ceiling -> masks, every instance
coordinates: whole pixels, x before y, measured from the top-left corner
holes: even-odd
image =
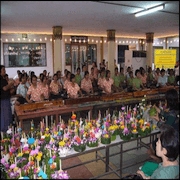
[[[116,37],[122,37],[145,38],[147,32],[154,32],[154,37],[156,38],[174,36],[179,36],[179,1],[1,1],[1,33],[15,33],[52,34],[52,26],[63,26],[63,35],[76,35],[99,36],[107,37],[107,33],[106,30],[111,29],[116,29]],[[165,7],[163,10],[147,15],[135,18],[134,13],[155,6],[160,5],[165,3]]]

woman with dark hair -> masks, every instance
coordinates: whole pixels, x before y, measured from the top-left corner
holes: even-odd
[[[35,75],[34,74],[31,78],[31,84],[29,88],[28,89],[26,96],[26,101],[29,103],[35,102],[39,102],[43,100],[42,96],[41,95],[40,85],[37,84],[37,76]]]
[[[26,99],[26,95],[29,87],[30,86],[28,82],[27,84],[27,79],[25,75],[24,73],[20,79],[20,83],[17,88],[16,93],[16,94],[18,97],[18,99],[17,99],[15,104],[18,105],[22,104],[27,103]]]
[[[58,76],[59,75],[55,74],[53,75],[53,79],[50,84],[50,99],[57,99],[61,98],[61,92],[63,87],[62,86],[58,80]]]
[[[67,93],[70,98],[78,98],[79,97],[79,93],[82,97],[82,93],[79,86],[75,81],[75,75],[73,74],[71,74],[70,78],[70,82],[67,86]]]
[[[50,92],[50,88],[48,84],[48,77],[44,75],[43,75],[41,80],[41,84],[39,85],[41,94],[41,99],[44,100],[49,100]]]
[[[133,90],[137,91],[140,90],[144,89],[144,88],[141,78],[141,74],[139,69],[136,69],[135,74],[135,76],[133,80]]]
[[[11,93],[13,93],[14,89],[14,88],[12,89],[14,82],[10,80],[8,82],[5,78],[6,72],[5,67],[4,65],[0,65],[1,73],[0,75],[1,89],[0,97],[1,101],[1,117],[0,122],[1,120],[1,127],[0,125],[1,131],[2,132],[6,132],[8,130],[8,126],[12,123],[12,116],[11,105],[10,101]]]
[[[179,103],[178,98],[179,100],[178,93],[175,89],[171,89],[166,92],[165,97],[166,109],[163,110],[158,107],[155,104],[154,106],[156,109],[157,113],[156,115],[151,117],[157,121],[157,126],[159,127],[163,124],[167,124],[172,126],[175,129],[179,131]],[[155,155],[156,146],[157,138],[151,145],[149,150],[148,151],[148,155],[149,153],[151,157],[156,160],[160,160]]]
[[[167,124],[163,124],[160,128],[161,133],[160,134],[159,138],[157,139],[156,146],[156,155],[162,159],[162,163],[159,163],[158,167],[157,168],[153,173],[152,175],[148,176],[142,171],[140,170],[136,171],[138,172],[136,173],[141,175],[143,179],[177,179],[177,178],[179,175],[179,163],[177,160],[179,153],[179,133],[174,128]]]
[[[81,82],[81,89],[83,94],[89,95],[90,93],[94,93],[93,86],[92,87],[92,82],[89,76],[89,72],[87,71],[85,71],[84,77]]]
[[[114,85],[114,80],[111,78],[111,74],[110,70],[106,70],[106,73],[105,78],[103,82],[103,85],[104,89],[103,89],[106,94],[109,94],[114,92],[114,91],[118,92],[118,91]]]

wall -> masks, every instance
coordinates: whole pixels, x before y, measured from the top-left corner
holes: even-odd
[[[53,75],[53,60],[52,39],[52,35],[46,35],[28,34],[28,38],[24,40],[23,41],[22,34],[1,34],[1,64],[4,64],[3,51],[3,42],[7,42],[6,39],[10,42],[18,43],[19,42],[29,42],[29,38],[33,43],[35,38],[36,39],[35,43],[46,43],[46,47],[47,49],[46,53],[47,61],[47,66],[45,67],[19,67],[15,68],[9,67],[11,68],[6,68],[6,71],[10,78],[15,76],[17,74],[17,70],[25,70],[26,72],[33,71],[34,71],[36,75],[39,75],[45,68],[49,73],[50,71],[50,75]],[[103,57],[107,62],[108,60],[108,47],[107,38],[105,37],[103,38],[103,42],[100,41],[100,37],[88,37],[89,41],[88,40],[88,44],[97,44],[97,63],[98,67],[101,60],[100,57],[100,43],[104,43],[103,44]],[[164,47],[163,48],[163,49],[171,47],[177,47],[179,50],[179,37],[175,37],[173,38],[166,38],[154,39],[153,47],[160,46]],[[115,50],[116,56],[116,61],[117,59],[117,46],[120,45],[129,45],[131,49],[138,50],[139,46],[138,39],[132,38],[121,38],[117,37],[116,40],[116,46]],[[62,60],[62,69],[69,68],[65,66],[65,43],[70,43],[70,37],[72,36],[63,36],[62,39],[62,53],[63,51]],[[90,71],[91,66],[87,67]],[[47,40],[44,40],[46,36]],[[61,74],[64,74],[63,70]],[[17,39],[19,38],[20,40]],[[41,37],[41,42],[40,40]],[[146,44],[145,47],[146,49]]]
[[[30,42],[41,43],[46,43],[46,52],[47,62],[47,66],[43,67],[18,67],[16,68],[12,67],[6,68],[6,73],[10,76],[8,77],[12,78],[17,74],[17,70],[21,70],[19,71],[25,70],[25,72],[34,71],[37,76],[45,69],[46,69],[48,73],[49,71],[51,76],[53,73],[53,65],[52,60],[53,62],[52,53],[52,41],[50,41],[52,37],[51,35],[38,35],[28,34],[28,38],[24,40],[22,37],[22,34],[1,34],[1,40],[2,38],[1,45],[1,64],[5,65],[4,64],[3,51],[3,42],[8,43],[6,42],[11,42],[15,43],[22,42],[30,43],[29,39],[32,41]],[[47,40],[44,39],[47,38]],[[36,41],[33,40],[36,39]],[[19,41],[18,39],[19,37]]]

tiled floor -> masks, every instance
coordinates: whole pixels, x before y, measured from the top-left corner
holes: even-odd
[[[70,173],[70,178],[73,179],[119,179],[120,177],[114,173],[104,175],[105,171],[105,163],[104,163],[100,160],[96,161],[74,168],[73,169],[75,170],[67,170],[68,173]],[[129,167],[122,170],[122,177],[130,173],[136,173],[137,169],[145,162],[141,162],[141,161],[145,161],[149,158],[147,154],[147,149],[143,147],[143,148],[137,150],[137,149],[123,153],[123,167],[127,166],[133,163],[136,165]],[[120,166],[120,158],[119,154],[114,156],[110,157],[110,165],[114,170],[119,168]],[[95,152],[94,152],[83,155],[77,157],[81,162],[85,162],[95,157]],[[136,141],[132,141],[134,142],[127,142],[124,146],[123,150],[134,147],[136,146]],[[111,148],[110,149],[110,154],[117,153],[120,147],[119,146],[115,146]],[[105,155],[105,150],[100,150],[100,155]],[[101,175],[102,175],[104,176],[98,177]],[[116,172],[119,174],[119,171]],[[69,161],[71,162],[70,158]],[[85,173],[82,172],[85,171]]]

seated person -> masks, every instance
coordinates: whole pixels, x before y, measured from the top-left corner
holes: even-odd
[[[156,155],[162,158],[162,163],[159,163],[159,165],[156,170],[155,170],[151,176],[147,176],[143,171],[139,170],[136,173],[141,175],[143,179],[176,179],[176,178],[179,174],[179,164],[177,160],[179,153],[179,134],[177,130],[176,130],[171,126],[167,124],[163,124],[160,128],[161,133],[160,134],[156,143]]]
[[[81,76],[80,72],[81,72],[80,67],[79,66],[76,71],[75,77],[75,81],[80,87],[82,77]]]
[[[43,100],[44,98],[42,96],[40,85],[37,84],[37,77],[36,75],[32,75],[31,78],[31,84],[29,88],[28,89],[26,96],[26,101],[29,103],[35,102],[39,102]]]
[[[141,78],[140,70],[138,68],[135,72],[135,76],[133,80],[133,90],[138,91],[138,90],[142,90],[144,88]]]
[[[80,94],[81,97],[82,95],[82,93],[79,86],[75,81],[75,75],[73,74],[71,74],[70,79],[70,83],[68,83],[67,88],[67,93],[70,98],[78,98]]]
[[[124,74],[124,69],[122,66],[120,69],[120,75],[119,73],[120,81],[120,85],[121,89],[125,89],[127,87],[126,78]]]
[[[152,68],[150,67],[148,67],[147,80],[147,85],[148,89],[150,87],[155,87],[157,82],[155,79],[154,75],[152,71]]]
[[[89,77],[89,72],[87,71],[85,71],[85,73],[84,77],[81,81],[81,89],[82,93],[86,95],[90,95],[90,93],[94,93],[92,83],[90,78]]]
[[[101,68],[100,73],[100,77],[98,78],[98,82],[97,82],[99,94],[101,94],[103,91],[103,82],[105,78],[105,68],[103,68],[105,67]]]
[[[104,80],[103,81],[103,90],[106,94],[110,94],[116,92],[118,92],[118,90],[114,85],[114,80],[111,78],[110,77],[111,75],[110,70],[106,70],[106,75]]]
[[[165,97],[166,105],[166,109],[163,109],[163,110],[155,105],[154,107],[156,108],[157,113],[156,115],[151,117],[153,119],[157,121],[157,126],[160,127],[163,123],[166,124],[170,125],[175,129],[178,131],[179,131],[179,119],[178,117],[179,113],[179,109],[178,92],[174,89],[170,89],[166,92]],[[156,143],[157,139],[155,140],[154,140],[150,146],[149,150],[148,148],[148,153],[152,159],[153,158],[155,160],[159,161],[159,160],[156,155],[155,157],[156,151]]]
[[[94,92],[97,92],[98,91],[97,78],[95,77],[97,77],[94,71],[94,67],[91,67],[91,74],[90,72],[89,76],[91,80]]]
[[[169,75],[167,79],[167,85],[170,86],[175,86],[176,84],[175,77],[173,69],[170,69],[169,71]]]
[[[129,73],[129,78],[127,80],[127,92],[133,92],[133,80],[134,78],[133,73],[131,70]]]
[[[49,100],[50,93],[50,89],[48,83],[48,77],[44,75],[43,75],[41,80],[41,84],[39,84],[40,89],[42,98],[44,99],[42,100]]]
[[[167,76],[165,74],[165,70],[163,69],[161,69],[160,74],[161,74],[158,78],[157,87],[164,87],[168,85],[166,85],[167,81]]]
[[[118,70],[118,69],[116,66],[113,78],[114,82],[114,86],[118,89],[119,92],[121,90],[120,83],[120,76]]]
[[[17,88],[16,93],[18,97],[15,103],[17,105],[18,105],[22,104],[27,103],[26,98],[27,92],[30,85],[29,84],[27,81],[27,79],[25,75],[22,75],[22,77],[20,77],[20,83]]]
[[[63,87],[62,86],[58,80],[58,76],[59,75],[55,74],[53,75],[53,79],[50,84],[50,99],[56,99],[61,98],[61,92]]]

